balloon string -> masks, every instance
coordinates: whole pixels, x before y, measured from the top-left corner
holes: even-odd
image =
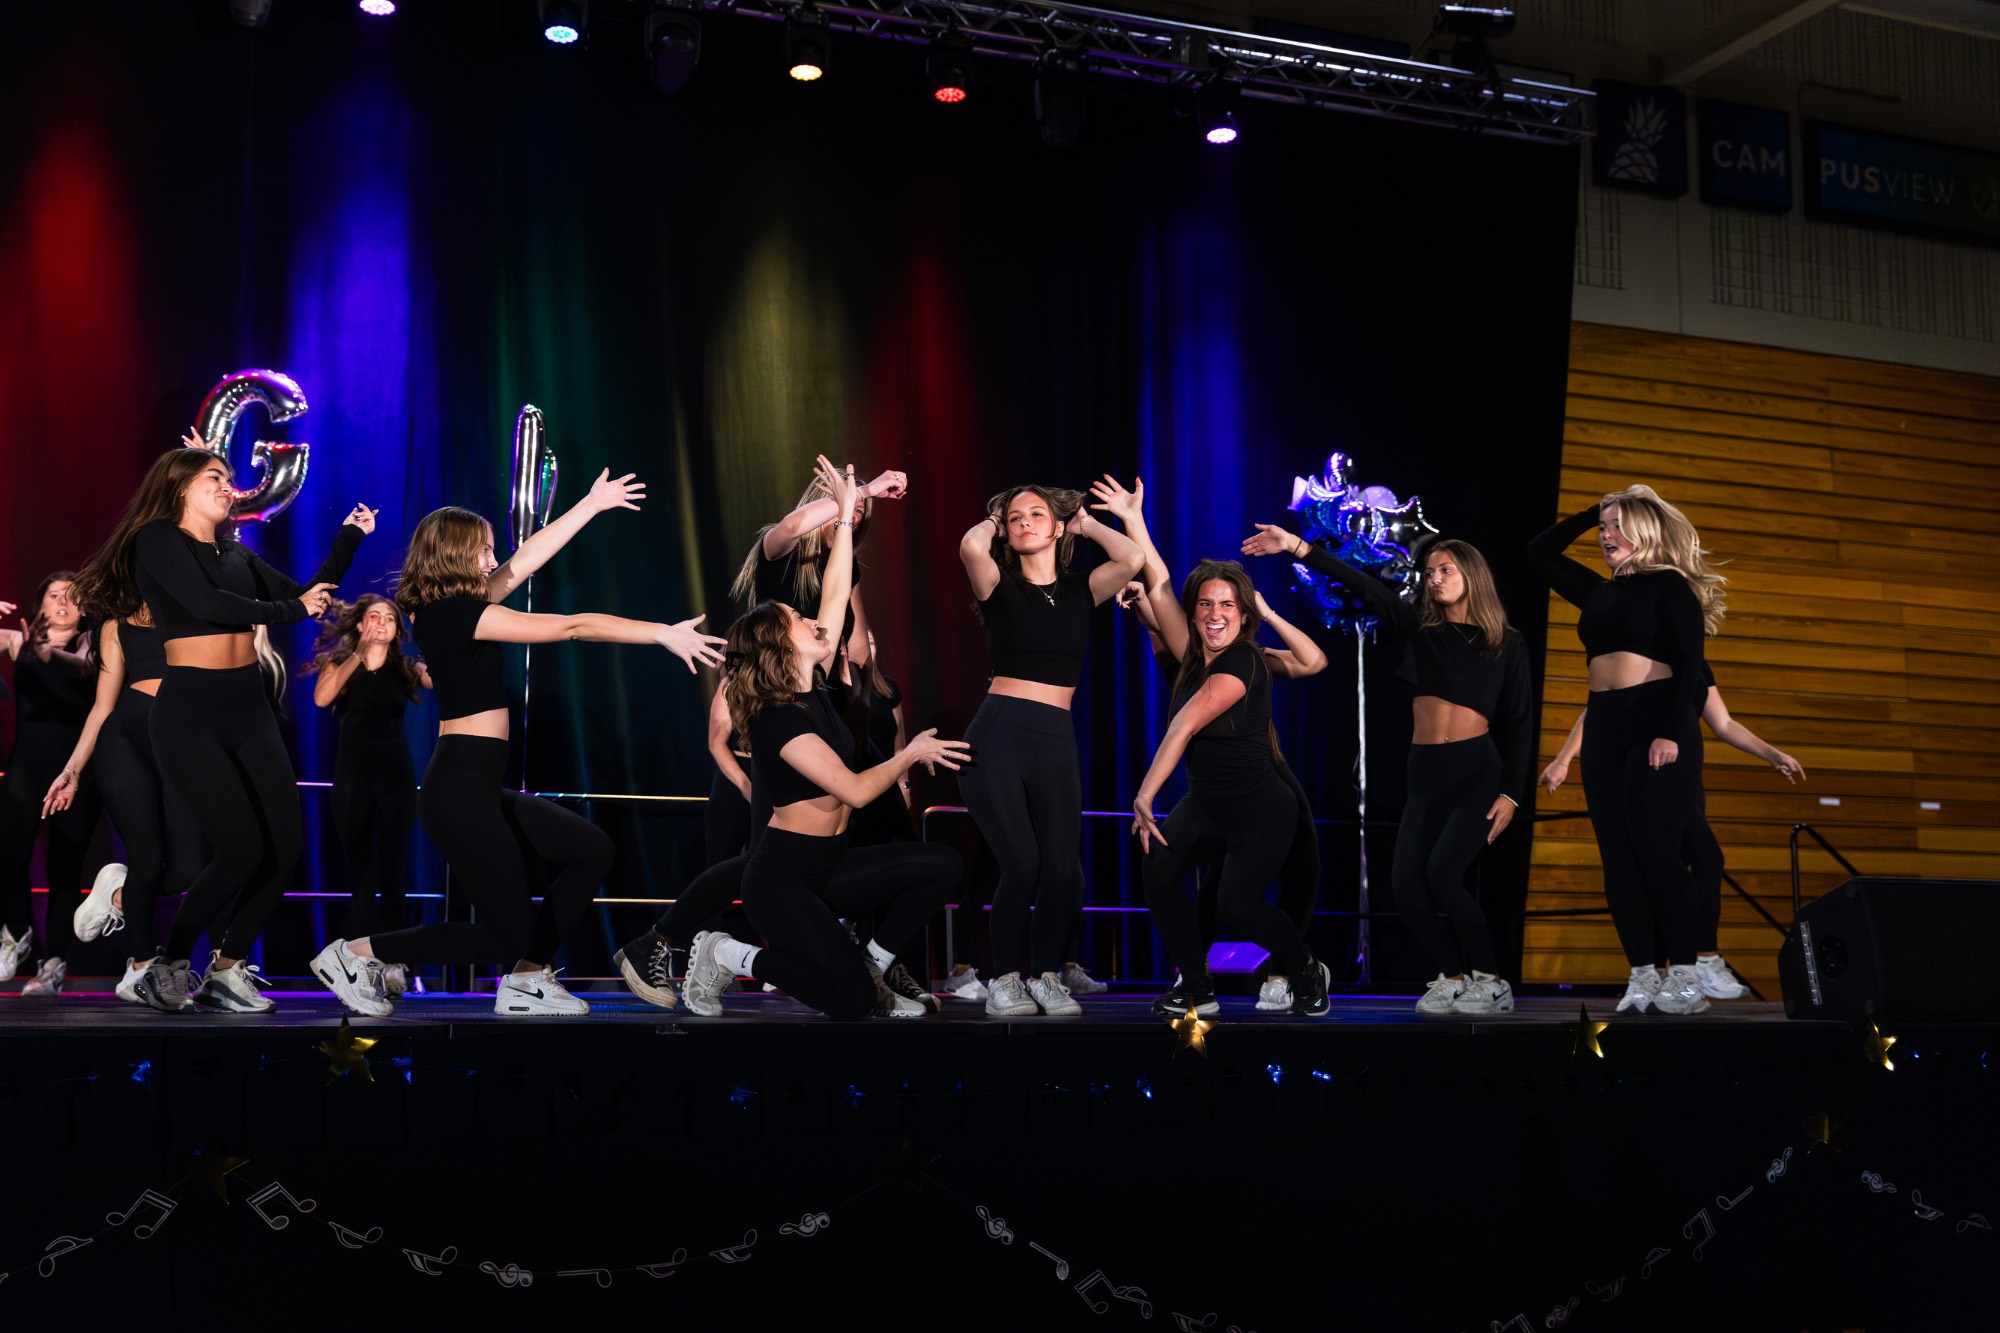
[[[1357,981],[1364,984],[1370,983],[1370,960],[1368,851],[1366,843],[1367,797],[1367,723],[1364,650],[1364,635],[1357,630],[1355,634],[1357,673],[1357,725],[1358,744],[1356,766],[1359,862],[1358,915],[1356,925],[1356,949]]]
[[[527,767],[528,747],[529,709],[531,685],[532,644],[524,644],[524,665],[522,722],[521,726],[522,758],[520,769],[521,792],[529,791]],[[533,599],[534,577],[532,573],[526,581],[526,614],[533,615]]]

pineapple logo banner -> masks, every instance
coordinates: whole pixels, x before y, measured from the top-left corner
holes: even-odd
[[[1592,175],[1594,184],[1637,189],[1669,196],[1683,195],[1688,189],[1688,142],[1686,98],[1672,87],[1635,85],[1601,80],[1592,86],[1597,98],[1597,132],[1592,142]]]

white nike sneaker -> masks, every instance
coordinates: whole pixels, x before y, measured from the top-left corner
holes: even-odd
[[[1713,999],[1737,999],[1749,994],[1749,987],[1735,975],[1720,954],[1696,959],[1695,969],[1703,994]]]
[[[1082,1007],[1071,995],[1057,973],[1046,972],[1028,981],[1027,988],[1029,994],[1044,1013],[1053,1016],[1072,1016],[1081,1014]]]
[[[501,978],[496,990],[494,1013],[504,1017],[569,1016],[587,1014],[590,1008],[585,1001],[569,992],[559,981],[553,967],[546,966],[534,973],[511,973]]]
[[[968,968],[940,980],[937,986],[937,992],[950,998],[977,1003],[986,1000],[988,992],[987,987],[980,981],[976,969]]]
[[[114,992],[118,998],[129,1003],[144,1005],[146,1001],[139,992],[138,985],[146,976],[149,968],[150,960],[143,962],[128,959],[128,965],[121,979],[114,988]]]
[[[923,1017],[932,1011],[920,1003],[890,989],[878,992],[878,1000],[872,1014],[876,1017],[901,1018]]]
[[[999,1017],[1035,1015],[1039,1009],[1018,972],[1009,972],[994,979],[985,1002],[986,1014]]]
[[[344,1007],[357,1015],[373,1017],[386,1017],[393,1014],[393,1006],[386,996],[382,962],[376,958],[363,958],[348,949],[346,939],[335,939],[322,949],[311,962],[311,970],[340,1000]]]
[[[1060,982],[1070,995],[1093,995],[1106,993],[1109,989],[1108,984],[1093,978],[1081,964],[1073,963],[1064,966],[1059,977]]]
[[[1629,978],[1627,989],[1616,1005],[1615,1012],[1645,1013],[1653,1004],[1661,988],[1661,978],[1657,970],[1649,965],[1633,969]]]
[[[10,980],[15,976],[23,959],[27,956],[33,933],[32,925],[17,940],[6,927],[0,925],[0,981]]]
[[[1455,1011],[1458,1001],[1468,988],[1464,978],[1454,978],[1441,973],[1428,986],[1424,995],[1416,1002],[1415,1009],[1419,1014],[1440,1015],[1449,1014]]]
[[[1255,1007],[1259,1011],[1290,1011],[1293,1001],[1288,976],[1267,977],[1260,987]]]
[[[66,963],[60,958],[47,958],[41,964],[35,977],[24,983],[20,993],[23,998],[44,997],[54,999],[60,992],[66,979]]]
[[[74,911],[73,928],[77,940],[89,942],[122,929],[125,923],[123,912],[115,903],[127,876],[127,866],[121,863],[107,863],[96,875],[91,890]]]
[[[1654,1008],[1659,1013],[1671,1015],[1690,1015],[1705,1012],[1713,1006],[1703,993],[1695,967],[1683,964],[1672,966],[1653,999]]]
[[[1454,1005],[1455,1011],[1482,1014],[1511,1012],[1514,1007],[1514,998],[1510,983],[1494,975],[1474,970]]]
[[[276,1009],[275,1003],[258,992],[257,987],[271,984],[263,978],[259,966],[240,960],[226,968],[219,965],[219,951],[212,951],[211,964],[191,996],[194,1002],[203,1006],[241,1013],[265,1013]]]

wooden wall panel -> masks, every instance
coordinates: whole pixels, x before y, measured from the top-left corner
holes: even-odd
[[[1790,920],[1790,827],[1812,822],[1864,872],[2000,878],[2000,464],[2000,379],[1580,323],[1573,326],[1559,517],[1628,484],[1646,481],[1689,514],[1729,579],[1729,614],[1708,655],[1732,714],[1806,766],[1810,781],[1795,789],[1760,762],[1707,736],[1707,808],[1733,877],[1781,922]],[[1614,982],[1627,971],[1608,918],[1531,920],[1523,973],[1528,981]],[[1545,822],[1536,830],[1530,908],[1601,906],[1602,876],[1587,820]],[[1572,606],[1551,597],[1540,751],[1544,765],[1558,749],[1588,689]],[[1775,998],[1777,934],[1726,885],[1720,945],[1740,973]],[[1836,885],[1845,875],[1816,847],[1801,855],[1808,898]],[[1561,793],[1540,799],[1543,812],[1583,809],[1579,763]],[[1596,565],[1595,545],[1582,542],[1571,555]]]

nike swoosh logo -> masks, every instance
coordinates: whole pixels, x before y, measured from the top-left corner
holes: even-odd
[[[529,991],[524,988],[519,988],[526,994],[530,995],[534,998],[540,999],[544,998],[544,993],[540,988]]]

